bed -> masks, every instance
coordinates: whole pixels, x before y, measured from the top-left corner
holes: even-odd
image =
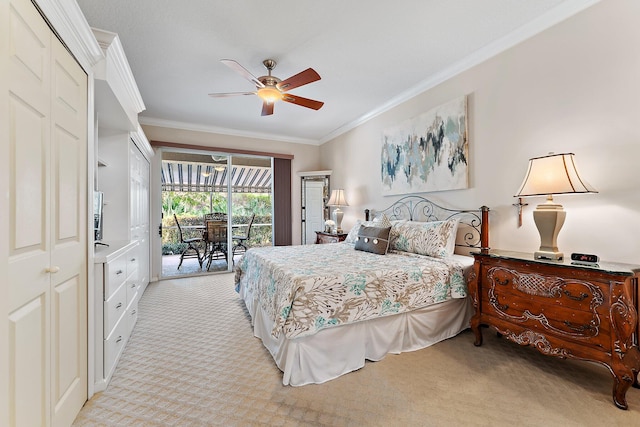
[[[283,374],[283,384],[297,386],[322,383],[363,367],[366,360],[379,361],[387,354],[418,350],[454,336],[468,327],[473,310],[467,295],[467,276],[472,269],[473,258],[467,255],[472,250],[488,250],[488,207],[475,210],[457,210],[445,208],[421,197],[407,195],[385,210],[365,212],[365,222],[359,221],[344,242],[333,244],[252,248],[236,263],[235,287],[250,313],[255,337],[260,338]],[[379,245],[386,241],[385,228],[391,248],[383,255],[368,250],[374,241]],[[438,252],[432,254],[434,242],[425,244],[437,235]],[[445,226],[453,229],[453,235],[441,236]],[[376,233],[374,238],[362,237],[372,231]]]

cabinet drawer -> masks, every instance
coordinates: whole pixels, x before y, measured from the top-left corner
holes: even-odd
[[[131,276],[134,272],[136,275],[139,263],[138,250],[137,246],[128,252],[124,255],[126,259],[127,265],[127,276]]]
[[[111,334],[104,340],[104,374],[105,378],[109,377],[115,367],[116,362],[126,343],[128,335],[129,327],[128,319],[126,317],[122,317],[121,321],[117,323]]]
[[[137,269],[136,274],[132,274],[127,281],[125,285],[126,289],[126,302],[128,307],[136,298],[139,288],[139,281],[137,275]]]
[[[538,273],[538,272],[521,267],[516,270],[506,266],[489,266],[484,275],[488,281],[483,287],[490,289],[494,292],[527,300],[551,304],[560,307],[587,312],[593,312],[602,306],[608,293],[608,287],[601,283]]]
[[[128,334],[130,335],[137,321],[138,315],[138,305],[137,301],[133,301],[129,307],[128,307],[126,316],[128,321]]]
[[[481,310],[485,315],[494,317],[549,336],[553,335],[564,340],[571,340],[583,344],[597,347],[603,349],[608,349],[611,345],[611,335],[610,324],[606,322],[607,314],[596,310],[590,311],[578,311],[556,305],[551,299],[547,302],[535,301],[528,298],[521,298],[508,293],[496,292],[493,288],[482,289]]]
[[[123,284],[127,276],[126,272],[127,268],[126,253],[105,264],[105,269],[104,298],[105,300],[109,299],[114,292]]]
[[[108,300],[104,302],[104,336],[109,336],[113,328],[126,310],[127,304],[127,286],[121,285]]]

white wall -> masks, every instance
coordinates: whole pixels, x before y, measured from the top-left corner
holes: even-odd
[[[301,244],[301,181],[297,173],[301,171],[317,170],[319,165],[319,146],[300,144],[271,140],[224,135],[220,134],[143,125],[143,129],[149,141],[157,141],[196,145],[206,148],[211,147],[266,152],[293,155],[292,166],[292,244]],[[160,175],[159,169],[161,165],[160,160],[156,159],[152,161],[151,204],[151,234],[152,256],[155,261],[152,276],[156,280],[161,268],[158,264],[161,245],[157,230],[160,223],[161,202]]]
[[[582,252],[599,254],[603,260],[640,263],[640,187],[637,176],[640,145],[640,2],[633,0],[606,0],[469,70],[460,74],[320,147],[322,168],[333,169],[332,188],[345,187],[350,207],[345,208],[344,228],[349,229],[365,208],[385,208],[400,196],[381,197],[380,150],[382,130],[464,94],[468,95],[470,158],[470,187],[466,190],[439,192],[424,195],[447,206],[459,208],[476,208],[487,204],[491,209],[491,248],[531,252],[539,247],[539,238],[531,214],[536,205],[545,201],[543,197],[529,198],[523,214],[523,226],[518,229],[514,195],[523,179],[529,158],[553,152],[574,152],[579,169],[584,178],[599,190],[598,194],[555,196],[567,212],[567,219],[558,239],[559,248],[566,254]]]

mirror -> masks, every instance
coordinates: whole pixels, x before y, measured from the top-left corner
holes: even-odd
[[[313,244],[316,240],[316,231],[324,231],[324,221],[329,218],[329,209],[326,204],[328,200],[330,192],[330,179],[331,171],[314,171],[310,172],[301,172],[301,217],[302,225],[301,229],[302,233],[301,240],[302,244]]]

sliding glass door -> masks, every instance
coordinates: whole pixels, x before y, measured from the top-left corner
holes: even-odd
[[[272,245],[272,177],[271,158],[211,152],[189,151],[178,151],[162,149],[162,278],[230,271],[248,247]]]

